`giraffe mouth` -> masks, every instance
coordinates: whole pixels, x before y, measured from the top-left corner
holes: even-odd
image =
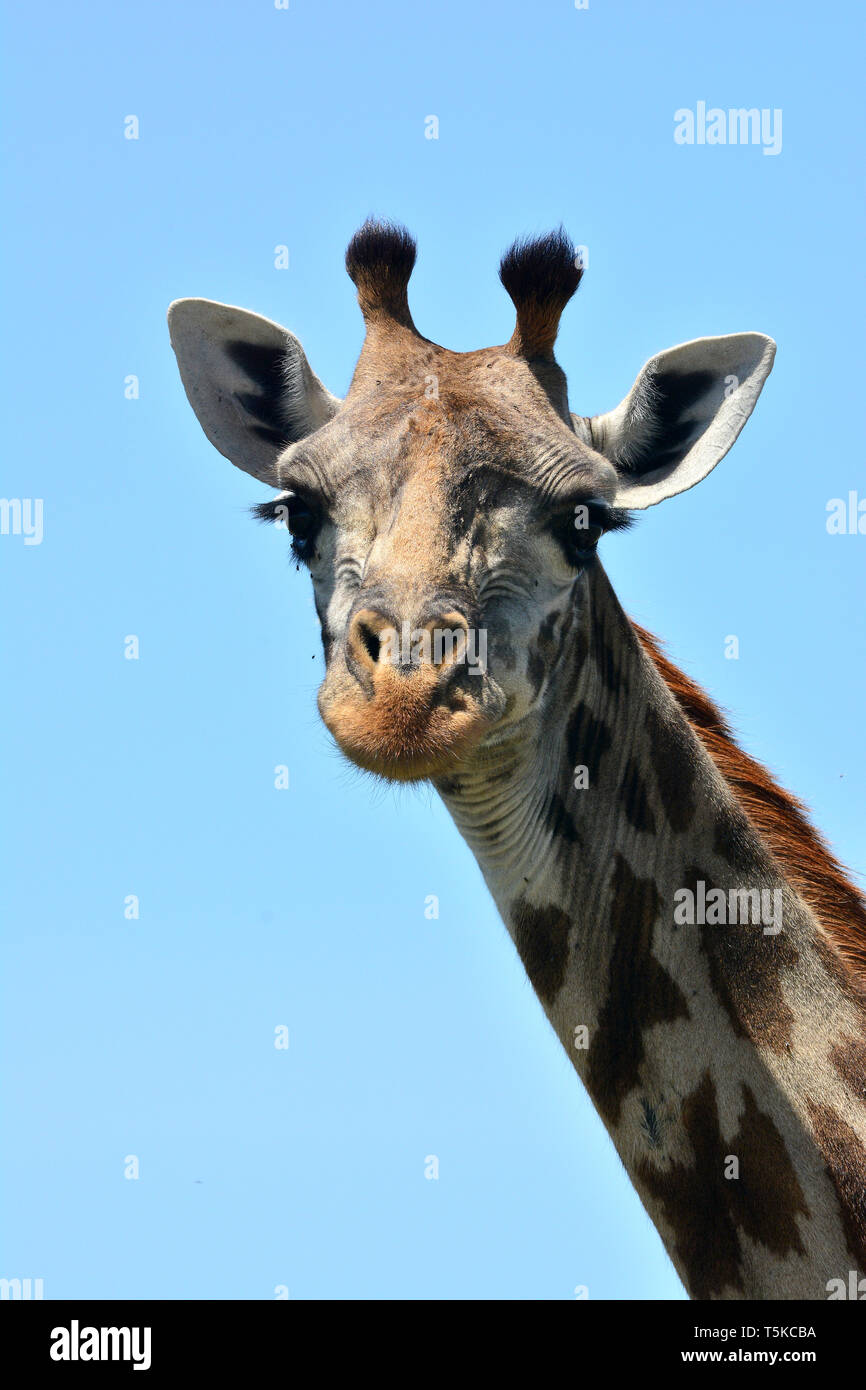
[[[319,709],[325,723],[344,755],[358,767],[390,780],[404,782],[425,780],[455,771],[490,730],[504,710],[505,698],[497,685],[488,676],[449,685],[443,692],[435,671],[421,667],[407,675],[397,670],[385,670],[377,677],[371,696],[360,687],[330,695],[327,679],[319,693]]]

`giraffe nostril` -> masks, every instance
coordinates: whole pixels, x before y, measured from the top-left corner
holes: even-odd
[[[347,660],[352,673],[364,684],[375,678],[376,672],[385,664],[392,641],[393,624],[383,612],[373,608],[365,608],[355,614],[350,624],[347,645]]]
[[[358,635],[361,643],[374,664],[378,663],[381,647],[379,634],[369,625],[363,621],[358,624]]]
[[[440,605],[428,608],[419,625],[413,626],[410,620],[399,621],[385,610],[373,606],[361,608],[351,619],[347,636],[346,657],[350,671],[372,695],[372,683],[383,678],[386,670],[406,677],[417,676],[428,686],[432,674],[443,687],[450,684],[457,671],[463,670],[470,658],[470,631],[466,617],[456,609]]]
[[[469,632],[468,622],[462,613],[452,609],[441,611],[428,621],[425,627],[429,651],[428,658],[444,679],[449,679],[455,668],[463,666],[467,659]]]

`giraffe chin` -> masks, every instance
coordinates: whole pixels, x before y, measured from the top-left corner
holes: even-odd
[[[319,705],[323,720],[345,756],[357,766],[392,781],[407,782],[426,780],[454,771],[489,730],[500,709],[498,699],[479,701],[462,694],[448,704],[431,704],[429,690],[422,692],[411,679],[397,678],[378,683],[372,699],[367,699],[360,690],[330,699],[320,690]]]

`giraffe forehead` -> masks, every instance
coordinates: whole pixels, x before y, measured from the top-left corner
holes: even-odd
[[[580,492],[612,500],[616,484],[615,470],[580,439],[549,407],[528,393],[499,392],[482,377],[482,389],[468,389],[463,371],[431,378],[421,392],[401,380],[383,381],[378,389],[359,398],[351,395],[333,420],[310,437],[288,450],[279,463],[280,482],[285,487],[312,485],[335,501],[384,503],[403,494],[407,488],[428,490],[430,510],[448,510],[453,517],[512,502],[531,508],[534,495],[543,504],[558,493]]]
[[[567,387],[565,375],[555,360],[530,362],[499,346],[464,352],[454,352],[428,340],[401,331],[366,343],[358,362],[346,400],[348,404],[405,399],[433,399],[449,395],[455,403],[459,400],[474,401],[489,408],[511,404],[520,408],[548,412],[567,422]]]

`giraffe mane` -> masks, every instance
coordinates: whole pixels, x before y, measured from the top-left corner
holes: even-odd
[[[669,660],[655,637],[632,620],[635,633],[735,797],[798,892],[814,912],[833,946],[852,972],[866,980],[866,900],[809,819],[806,805],[779,785],[767,769],[739,746],[723,713],[702,688]]]

